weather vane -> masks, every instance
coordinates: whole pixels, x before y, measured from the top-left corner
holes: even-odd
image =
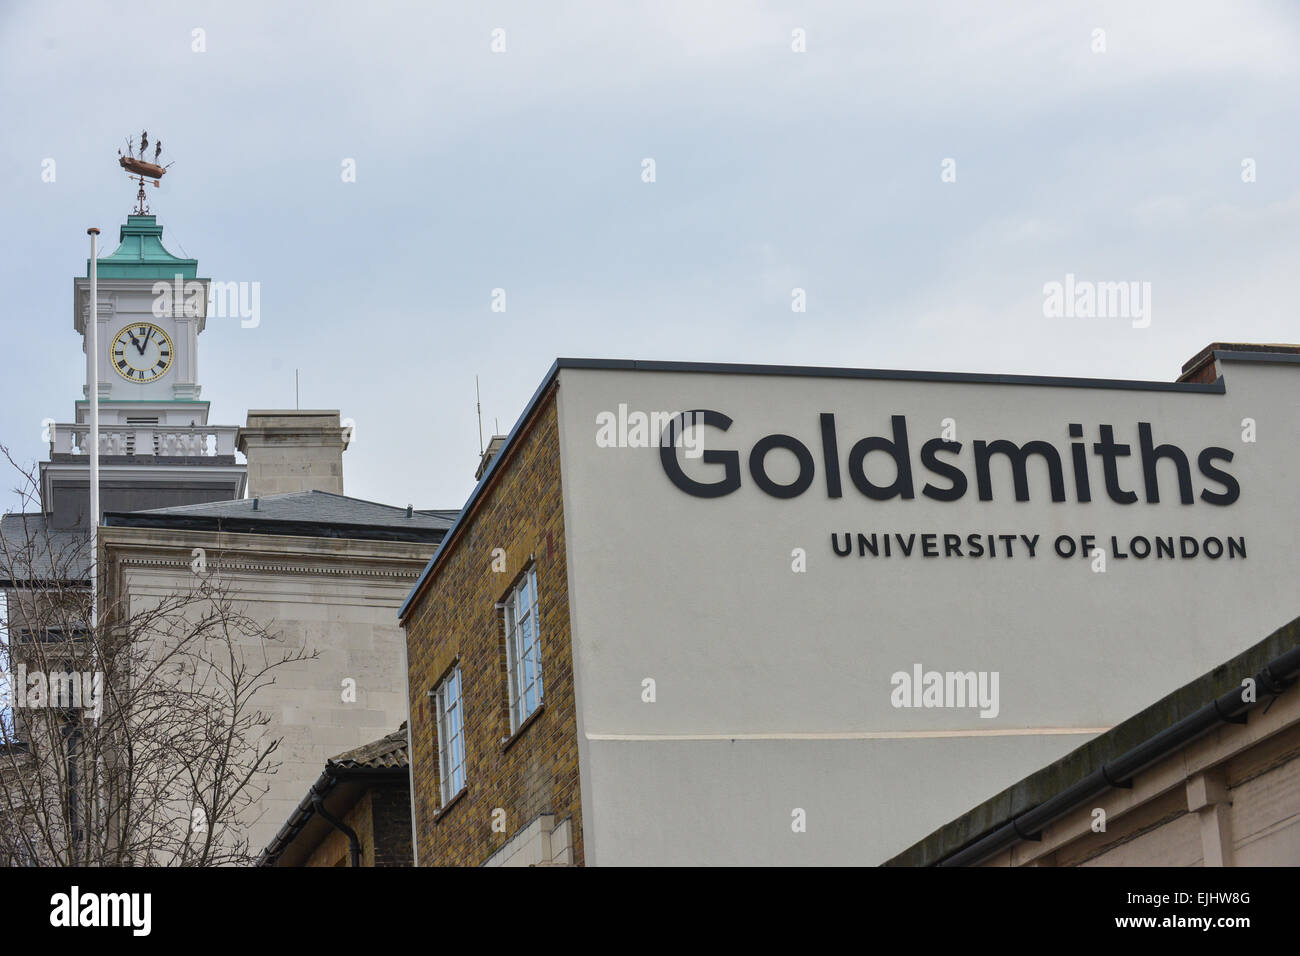
[[[162,147],[160,139],[155,145],[153,162],[146,161],[145,156],[149,143],[147,131],[142,131],[140,139],[137,158],[134,139],[127,139],[128,151],[125,156],[118,150],[120,166],[128,172],[129,177],[138,181],[137,206],[133,214],[144,215],[150,213],[146,203],[145,182],[151,180],[154,187],[159,187],[161,178],[172,163],[162,166],[158,163]]]

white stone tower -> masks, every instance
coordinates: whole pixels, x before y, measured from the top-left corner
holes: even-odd
[[[197,260],[174,257],[162,244],[163,229],[153,215],[133,214],[120,229],[120,245],[111,255],[98,259],[98,301],[91,307],[88,277],[75,277],[73,323],[86,348],[87,321],[97,321],[102,511],[109,512],[173,506],[243,497],[246,481],[245,466],[235,460],[236,426],[212,426],[208,422],[209,403],[201,400],[198,378],[198,339],[206,324],[209,280],[197,276]],[[50,459],[40,465],[42,508],[56,529],[88,526],[88,391],[84,389],[72,423],[55,423],[50,430]]]

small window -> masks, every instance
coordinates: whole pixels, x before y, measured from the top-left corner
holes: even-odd
[[[515,732],[542,702],[543,688],[536,572],[535,567],[530,567],[510,593],[504,604],[511,724],[511,732]]]
[[[437,725],[441,798],[444,805],[466,786],[466,763],[461,669],[458,665],[437,687],[434,692]]]

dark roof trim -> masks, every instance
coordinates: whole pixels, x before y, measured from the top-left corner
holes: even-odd
[[[104,526],[277,535],[436,544],[442,540],[445,530],[434,528],[396,528],[383,526],[243,517],[226,517],[136,512],[105,512],[103,518]]]
[[[1267,704],[1294,684],[1300,671],[1300,618],[1295,619],[1252,647],[1182,687],[1117,726],[953,820],[886,862],[886,866],[961,866],[977,864],[1023,840],[1036,837],[1046,826],[1108,789],[1127,785],[1136,774],[1163,760],[1225,722],[1245,722],[1248,712]],[[1242,701],[1242,678],[1252,675],[1259,694],[1254,702]]]
[[[318,794],[323,802],[339,782],[370,780],[376,782],[388,781],[397,782],[408,779],[408,767],[362,768],[346,768],[335,766],[332,762],[327,762],[326,768],[312,785],[289,819],[259,856],[256,865],[261,867],[272,866],[292,843],[316,812],[313,796]]]
[[[1278,356],[1300,356],[1300,345],[1279,343],[1267,344],[1232,342],[1212,342],[1205,347],[1185,363],[1179,380],[1188,381],[1202,369],[1214,361],[1216,357],[1226,355],[1241,356],[1242,360],[1265,361],[1277,360]],[[1295,362],[1300,358],[1280,358],[1281,362]]]
[[[1213,383],[1168,382],[997,374],[768,365],[574,358],[556,359],[533,394],[503,445],[461,509],[460,516],[448,531],[398,611],[399,622],[403,621],[415,597],[420,593],[447,547],[455,540],[481,494],[488,488],[498,465],[506,459],[523,423],[529,421],[539,402],[563,368],[571,369],[784,376],[934,382],[941,383],[1071,387],[1222,395],[1227,391],[1221,378]]]
[[[1273,364],[1300,364],[1300,354],[1294,353],[1255,351],[1218,350],[1214,351],[1214,358],[1219,361],[1230,361],[1255,362]]]
[[[724,374],[936,382],[943,383],[1095,388],[1117,390],[1162,391],[1222,394],[1226,391],[1222,382],[1203,384],[1179,382],[1040,376],[988,373],[962,373],[912,370],[713,363],[559,358],[551,369],[576,368],[581,369]]]
[[[483,492],[489,487],[499,467],[510,454],[526,423],[530,422],[542,399],[546,395],[564,363],[577,360],[556,359],[526,405],[523,413],[519,416],[503,444],[491,461],[487,470],[482,476],[451,526],[447,531],[398,611],[398,623],[402,623],[411,604],[429,578],[446,547],[459,533]]]

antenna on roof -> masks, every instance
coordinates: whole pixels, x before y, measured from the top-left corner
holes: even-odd
[[[478,421],[478,428],[480,448],[480,456],[482,456],[484,449],[483,443],[482,428],[481,398],[479,386],[479,378],[477,374],[475,378],[476,384],[476,402]]]
[[[299,370],[295,368],[295,409],[300,411],[299,386]]]

